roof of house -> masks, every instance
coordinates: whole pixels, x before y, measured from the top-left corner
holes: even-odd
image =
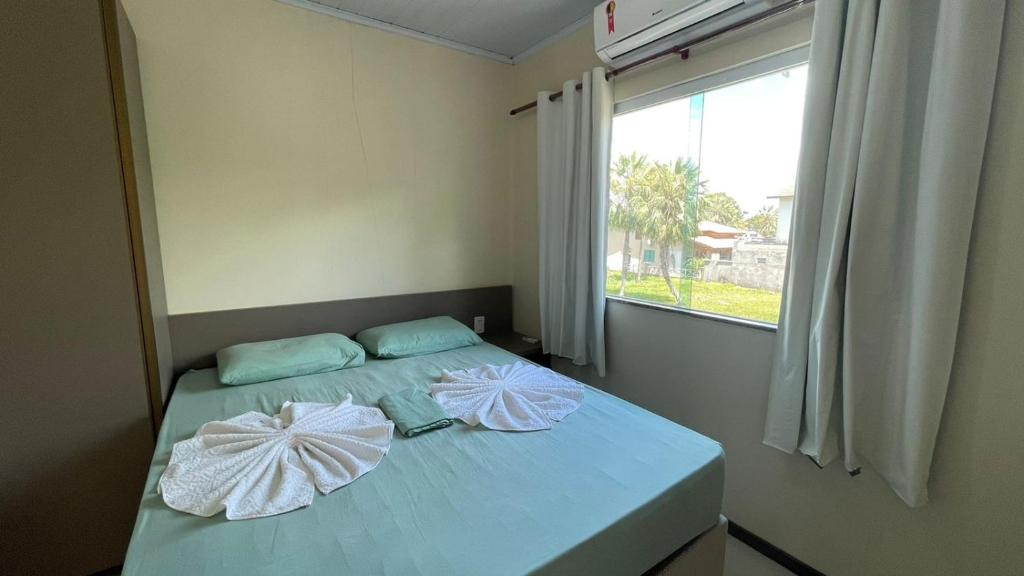
[[[699,230],[703,233],[732,234],[744,234],[746,230],[736,228],[710,221],[700,221],[698,225]]]
[[[708,236],[699,236],[694,239],[694,243],[714,250],[731,249],[735,247],[737,243],[737,239],[727,238],[716,238]]]

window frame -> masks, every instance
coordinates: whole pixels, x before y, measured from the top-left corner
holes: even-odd
[[[631,97],[615,103],[613,115],[617,116],[716,89],[808,63],[810,51],[809,44],[798,47],[767,55],[763,57],[679,83],[663,87],[650,92]]]
[[[810,45],[806,44],[797,47],[770,54],[766,56],[689,80],[616,102],[614,106],[613,115],[617,116],[734,84],[808,63],[810,52]],[[677,314],[772,332],[776,332],[779,325],[760,321],[725,315],[689,308],[676,307],[634,298],[608,294],[606,289],[604,299],[629,305]]]

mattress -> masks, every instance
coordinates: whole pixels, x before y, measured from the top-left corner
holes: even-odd
[[[192,436],[201,424],[254,410],[276,414],[284,401],[338,402],[349,392],[357,404],[374,405],[382,395],[414,385],[425,387],[438,380],[443,370],[509,363],[521,359],[495,346],[485,344],[413,358],[369,361],[362,367],[237,387],[220,386],[216,370],[191,371],[179,379],[162,426],[125,563],[125,575],[215,574],[219,575],[358,574],[412,575],[419,574],[640,574],[718,522],[724,481],[724,455],[717,442],[594,388],[586,387],[583,406],[548,431],[513,433],[474,428],[461,424],[408,439],[396,433],[389,453],[375,470],[327,496],[317,493],[311,507],[268,518],[228,522],[222,513],[208,519],[171,510],[155,490],[174,443]]]

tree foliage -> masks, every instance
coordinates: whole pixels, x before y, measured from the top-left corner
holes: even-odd
[[[626,282],[631,264],[631,234],[639,229],[641,225],[638,208],[649,184],[650,166],[645,156],[634,152],[628,155],[620,155],[612,165],[609,204],[609,226],[624,232],[619,295],[624,295]]]
[[[670,274],[672,246],[682,246],[684,250],[693,249],[691,240],[697,233],[700,211],[699,207],[704,185],[699,179],[699,170],[696,165],[681,158],[668,162],[650,162],[645,156],[635,153],[617,157],[612,166],[609,205],[609,226],[625,232],[622,273],[620,283],[620,294],[623,293],[630,266],[631,253],[630,238],[633,233],[648,239],[658,246],[659,257],[658,268],[677,304],[681,298]]]
[[[701,195],[699,206],[699,221],[709,221],[728,226],[739,228],[744,227],[744,214],[738,202],[726,193],[718,192]]]
[[[649,185],[638,210],[639,229],[641,233],[658,243],[676,244],[693,237],[697,227],[697,211],[693,209],[702,184],[699,180],[699,171],[694,164],[680,158],[670,162],[653,162],[649,176]]]
[[[635,229],[636,218],[633,208],[638,202],[648,184],[648,176],[650,169],[646,156],[634,152],[628,155],[620,155],[612,165],[610,186],[609,217],[609,224],[619,230]]]
[[[775,237],[778,225],[778,216],[777,209],[772,206],[764,206],[757,213],[746,220],[745,226],[766,238],[771,238]]]
[[[691,162],[679,158],[672,162],[665,163],[655,162],[651,170],[651,180],[650,193],[646,195],[641,216],[641,230],[644,235],[657,243],[659,251],[659,270],[676,304],[681,304],[681,297],[670,275],[670,250],[672,245],[682,245],[685,250],[692,249],[691,239],[696,235],[698,220],[696,205],[702,185],[699,179],[699,169]]]

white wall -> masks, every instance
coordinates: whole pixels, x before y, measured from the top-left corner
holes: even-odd
[[[783,197],[779,198],[778,215],[778,221],[776,235],[776,239],[782,242],[788,242],[792,216],[792,211],[794,203],[792,197]]]
[[[267,0],[124,0],[138,39],[169,312],[179,313],[505,284],[512,280],[505,98],[511,84],[511,66]]]
[[[1024,9],[1024,0],[1010,0],[988,149],[976,213],[964,304],[953,374],[933,466],[929,506],[908,509],[870,469],[852,479],[837,465],[820,470],[806,458],[785,454],[761,444],[774,333],[612,302],[607,311],[609,374],[603,381],[559,361],[557,367],[723,442],[727,456],[726,514],[742,525],[813,566],[833,576],[873,574],[1004,575],[1024,573],[1024,507],[1020,493],[1024,483],[1024,375],[1024,301],[1020,295],[1024,280],[1024,230],[1019,221],[1024,212],[1024,165],[1019,159],[1024,143]],[[555,46],[536,58],[565,58],[566,46]],[[528,194],[515,187],[517,208],[528,212]],[[517,311],[517,320],[527,327],[533,321]],[[576,68],[585,69],[591,63],[582,58]],[[517,267],[517,291],[522,275]],[[722,45],[720,56],[732,49]]]

